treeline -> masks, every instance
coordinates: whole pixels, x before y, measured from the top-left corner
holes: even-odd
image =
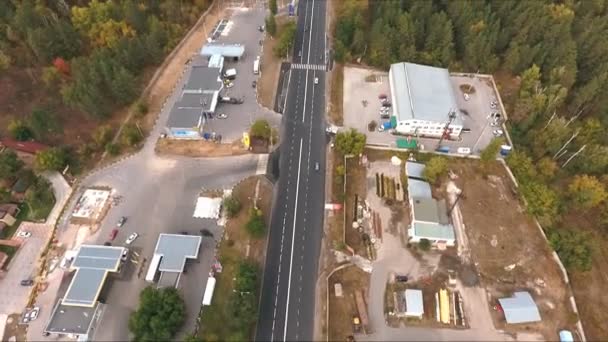
[[[97,118],[105,118],[115,107],[132,102],[141,88],[139,77],[145,67],[159,64],[167,53],[174,47],[186,30],[210,4],[212,0],[157,0],[135,1],[128,0],[108,1],[83,1],[8,0],[0,2],[0,73],[12,67],[21,68],[44,67],[41,76],[50,91],[58,91],[64,104],[86,112]]]

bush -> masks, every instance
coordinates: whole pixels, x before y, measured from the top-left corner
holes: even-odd
[[[527,203],[527,210],[529,214],[536,216],[544,223],[550,223],[558,213],[558,198],[556,193],[550,188],[543,184],[535,182],[521,184],[521,192]]]
[[[237,198],[233,196],[228,196],[230,197],[226,197],[223,201],[223,205],[227,213],[228,217],[230,217],[230,218],[234,217],[238,214],[242,207],[240,202]]]
[[[249,234],[253,238],[261,238],[265,235],[266,227],[263,216],[260,210],[252,209],[250,215],[249,221],[246,224],[246,228]]]
[[[359,133],[354,129],[349,130],[351,131],[337,133],[335,141],[336,149],[343,155],[349,154],[358,155],[362,153],[365,147],[366,142],[366,138],[365,134]]]
[[[24,166],[24,162],[19,159],[16,153],[11,150],[6,150],[0,153],[0,179],[11,178],[15,176]]]
[[[271,135],[271,129],[270,125],[267,120],[259,119],[254,122],[250,129],[250,135],[253,137],[259,138],[263,139],[267,141],[270,139]]]
[[[368,123],[368,131],[370,132],[374,132],[378,126],[378,123],[374,120],[372,120],[372,121]]]
[[[278,42],[273,51],[276,56],[280,58],[286,57],[291,50],[293,45],[296,32],[296,23],[293,21],[288,22],[283,28]]]
[[[113,137],[113,132],[112,128],[108,125],[104,125],[95,129],[94,133],[93,134],[93,140],[98,148],[101,149],[107,146],[111,141]]]
[[[26,193],[26,200],[31,210],[30,213],[30,218],[36,220],[45,220],[50,213],[55,203],[55,197],[50,183],[45,179],[41,177],[37,177],[35,182]]]
[[[423,240],[422,238],[418,244],[419,248],[424,251],[429,251],[431,247],[431,241],[423,238]]]
[[[590,238],[588,234],[583,233],[572,230],[566,230],[560,231],[554,229],[550,230],[548,235],[551,246],[558,254],[565,267],[571,270],[586,271],[591,269],[592,248],[589,244]]]
[[[277,26],[275,18],[273,15],[268,15],[265,20],[266,31],[273,37],[277,36],[276,35]]]
[[[118,155],[120,152],[120,146],[117,144],[111,143],[107,143],[105,146],[105,150],[109,155],[114,156]]]
[[[132,123],[129,123],[124,126],[122,133],[121,138],[124,144],[128,146],[134,146],[138,144],[138,143],[142,141],[143,137],[139,129],[136,125]]]
[[[14,119],[9,122],[8,129],[11,137],[16,140],[21,141],[26,141],[32,139],[34,135],[31,129],[21,120]]]
[[[66,166],[67,162],[67,156],[64,150],[54,147],[38,152],[35,157],[35,165],[38,170],[43,171],[49,170],[56,171],[60,171]]]
[[[145,102],[140,100],[136,102],[134,108],[136,117],[140,118],[146,115],[149,111],[148,104]]]

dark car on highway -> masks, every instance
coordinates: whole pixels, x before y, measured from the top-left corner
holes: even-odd
[[[31,279],[25,279],[20,282],[21,286],[32,286],[34,283],[35,282]]]

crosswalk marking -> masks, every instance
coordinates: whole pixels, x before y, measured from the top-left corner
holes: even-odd
[[[256,175],[262,175],[266,174],[269,154],[260,154],[258,158],[258,161],[256,171]]]
[[[292,69],[307,70],[321,70],[325,71],[326,69],[326,65],[305,64],[297,63],[292,63],[291,66]]]

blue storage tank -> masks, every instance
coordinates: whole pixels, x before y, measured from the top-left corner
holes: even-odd
[[[383,128],[386,130],[388,130],[392,128],[392,125],[390,121],[388,122],[384,122],[383,124]]]

